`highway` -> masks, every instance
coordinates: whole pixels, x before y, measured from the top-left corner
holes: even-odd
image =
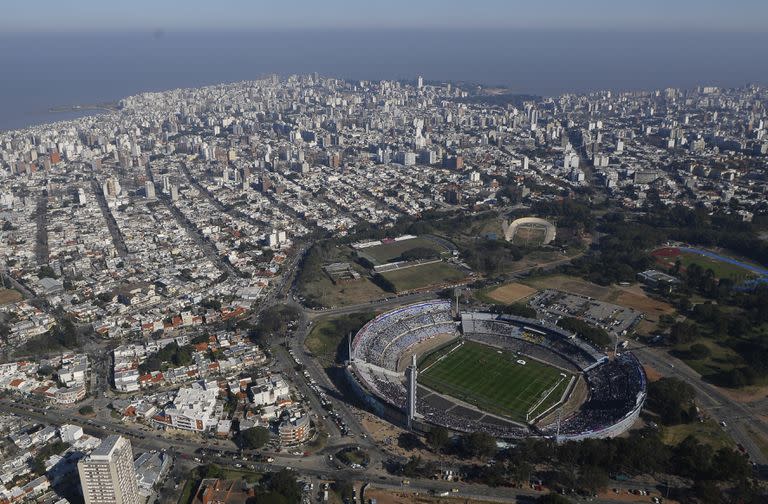
[[[743,404],[732,399],[716,387],[702,380],[698,373],[688,366],[682,361],[670,355],[665,350],[649,347],[629,347],[642,363],[650,365],[664,376],[679,378],[692,386],[696,392],[696,398],[700,407],[719,423],[726,422],[725,430],[736,442],[741,444],[750,455],[750,460],[762,466],[768,465],[768,459],[747,429],[747,425],[753,430],[768,439],[768,428],[762,416]]]

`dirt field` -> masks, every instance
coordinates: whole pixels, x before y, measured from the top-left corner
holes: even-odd
[[[352,304],[356,304],[379,299],[384,297],[388,294],[382,290],[367,278],[333,284],[327,276],[324,275],[314,282],[306,288],[306,294],[314,296],[319,303],[326,307],[335,306],[344,306]]]
[[[511,304],[532,295],[538,291],[537,289],[520,283],[510,283],[501,286],[488,293],[488,297],[501,303],[507,304]]]
[[[643,367],[646,373],[647,378],[649,382],[653,382],[658,380],[664,376],[657,370],[655,368],[648,365],[644,365]]]
[[[537,247],[542,245],[546,236],[546,229],[542,227],[519,227],[516,231],[512,239],[512,240],[515,245]]]
[[[406,450],[398,446],[398,439],[400,435],[406,432],[406,431],[370,413],[356,410],[355,415],[359,418],[362,425],[376,443],[381,446],[388,452],[395,454],[402,457],[418,456],[425,460],[440,462],[442,456],[434,453],[425,448],[424,449],[416,448],[410,450]]]
[[[0,289],[0,305],[2,305],[17,302],[23,299],[22,295],[18,291],[11,289]]]

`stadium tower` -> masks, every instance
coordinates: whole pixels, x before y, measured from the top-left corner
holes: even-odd
[[[406,420],[407,429],[411,430],[416,415],[417,383],[417,376],[418,372],[417,367],[416,355],[414,353],[411,364],[406,370],[407,388]]]

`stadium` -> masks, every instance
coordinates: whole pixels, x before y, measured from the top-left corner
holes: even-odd
[[[435,300],[408,305],[379,315],[363,327],[351,340],[347,376],[357,395],[377,414],[395,423],[406,425],[423,432],[438,424],[456,432],[486,432],[498,438],[546,437],[567,440],[616,436],[628,430],[637,420],[646,396],[646,378],[643,368],[631,353],[623,353],[612,359],[560,328],[538,320],[480,312],[456,313],[448,300]]]
[[[505,241],[510,241],[517,245],[526,246],[542,246],[550,243],[556,238],[556,227],[551,223],[544,219],[533,217],[523,217],[515,220],[508,224],[505,222],[502,227],[504,232]]]

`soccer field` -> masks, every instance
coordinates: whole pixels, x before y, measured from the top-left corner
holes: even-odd
[[[419,382],[424,386],[474,405],[483,410],[522,422],[532,419],[558,401],[569,383],[572,375],[524,356],[518,356],[513,353],[467,340],[461,347],[435,359],[430,357],[425,361],[426,367],[419,375]],[[520,359],[525,360],[525,366],[516,362]]]

